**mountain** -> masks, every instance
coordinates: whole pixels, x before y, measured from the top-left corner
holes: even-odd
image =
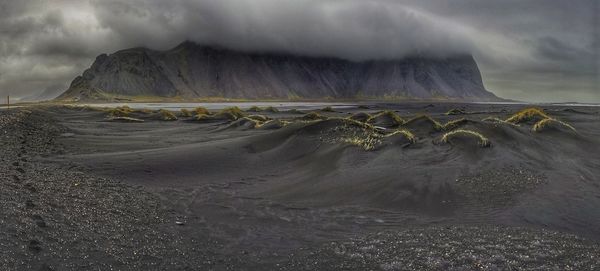
[[[357,62],[337,58],[301,56],[283,53],[245,52],[210,46],[205,46],[190,42],[185,42],[168,51],[157,51],[144,48],[134,48],[119,51],[110,55],[103,54],[98,56],[90,68],[73,80],[68,90],[56,98],[62,100],[102,100],[114,97],[167,97],[200,98],[215,97],[249,99],[306,99],[335,98],[382,99],[409,98],[413,99],[446,98],[476,101],[498,100],[497,96],[485,90],[477,64],[471,56],[465,55],[443,58],[413,57],[391,60],[373,60]]]

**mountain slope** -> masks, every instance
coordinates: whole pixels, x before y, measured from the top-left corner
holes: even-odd
[[[465,55],[441,59],[414,57],[396,60],[378,60],[355,62],[336,58],[299,56],[279,53],[250,53],[200,45],[190,42],[185,42],[168,51],[156,51],[144,48],[136,48],[119,51],[110,55],[101,54],[87,71],[73,80],[68,90],[57,99],[91,100],[104,99],[113,96],[147,96],[197,98],[210,97],[253,99],[326,98],[450,98],[470,100],[494,100],[498,98],[484,88],[479,70],[473,58]]]

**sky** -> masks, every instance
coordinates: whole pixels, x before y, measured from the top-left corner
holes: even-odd
[[[417,53],[439,57],[468,53],[474,56],[482,73],[486,88],[500,97],[531,102],[587,102],[600,103],[600,0],[413,0],[152,0],[0,0],[0,95],[25,98],[52,96],[66,90],[73,79],[91,65],[97,55],[140,46],[165,51],[188,39],[203,44],[216,44],[238,50],[288,52],[303,55],[337,57],[357,61],[372,59],[394,59]]]

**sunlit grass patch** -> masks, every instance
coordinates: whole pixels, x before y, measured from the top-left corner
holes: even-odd
[[[164,109],[160,109],[159,112],[161,119],[161,120],[168,121],[174,121],[178,119],[174,113],[170,111]]]
[[[194,117],[195,119],[195,120],[199,121],[203,121],[212,119],[212,116],[205,114],[198,114]]]
[[[269,120],[263,123],[257,127],[255,128],[266,129],[264,130],[275,129],[279,129],[283,127],[284,127],[290,123],[291,122],[283,120],[279,120],[275,119],[277,120]]]
[[[345,137],[341,138],[341,142],[360,147],[367,151],[372,150],[374,150],[381,142],[382,141],[378,138],[369,136],[365,137],[356,136],[352,137]]]
[[[182,112],[180,113],[182,117],[192,117],[193,114],[191,113],[193,112],[187,109],[183,108],[180,111]]]
[[[247,112],[261,112],[262,110],[263,109],[257,106],[252,106],[245,111]]]
[[[238,107],[236,106],[232,106],[234,107],[230,107],[226,108],[215,114],[215,118],[225,118],[231,120],[236,120],[245,116],[247,115]]]
[[[125,105],[123,106],[113,108],[109,108],[107,111],[108,113],[108,117],[128,117],[134,110],[129,107],[130,106]]]
[[[248,116],[247,117],[247,118],[252,119],[258,121],[264,122],[269,120],[269,118],[263,115],[250,115]]]
[[[482,120],[482,121],[487,122],[502,124],[505,124],[517,127],[520,125],[512,123],[511,123],[496,117],[487,117]]]
[[[475,131],[459,129],[460,130],[455,130],[444,134],[441,139],[441,142],[448,143],[449,143],[452,138],[459,137],[469,137],[477,139],[478,141],[479,146],[483,147],[487,147],[491,146],[491,144],[490,140],[481,134]]]
[[[550,118],[542,109],[538,108],[526,108],[514,114],[510,117],[505,120],[507,122],[515,124],[532,121],[542,119]]]
[[[535,124],[532,129],[535,132],[541,132],[549,127],[549,126],[554,125],[564,127],[576,133],[576,129],[571,125],[565,122],[555,119],[551,118],[547,118],[542,120],[541,120],[536,123]]]
[[[111,121],[128,122],[144,122],[144,120],[130,117],[110,117],[107,119]]]
[[[207,109],[204,107],[196,107],[193,111],[196,116],[201,115],[211,115],[211,114],[208,109]]]
[[[408,139],[411,144],[413,144],[416,142],[416,138],[414,134],[411,132],[405,129],[398,129],[391,133],[385,135],[387,138],[399,135],[401,135]]]
[[[327,120],[322,120],[311,125],[321,125],[325,128],[320,131],[320,140],[331,143],[345,143],[357,146],[359,146],[365,150],[372,150],[381,144],[382,134],[378,133],[372,125],[357,121],[345,118],[331,118]]]
[[[262,123],[263,122],[259,121],[246,117],[242,117],[232,122],[228,125],[229,128],[242,127],[243,127],[247,129],[259,128]]]
[[[460,109],[454,108],[452,109],[451,109],[444,114],[447,115],[459,115],[466,114],[465,110],[464,109]]]
[[[401,117],[394,112],[389,110],[385,110],[385,111],[380,112],[370,117],[367,121],[369,123],[373,124],[378,122],[383,119],[387,119],[391,121],[393,126],[396,126],[404,124],[406,122]]]
[[[301,117],[299,117],[299,119],[309,121],[319,120],[323,120],[327,119],[327,117],[320,114],[316,112],[310,112]]]

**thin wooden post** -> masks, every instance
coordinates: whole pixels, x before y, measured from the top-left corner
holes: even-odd
[[[7,110],[10,110],[10,97],[11,96],[7,95]]]

